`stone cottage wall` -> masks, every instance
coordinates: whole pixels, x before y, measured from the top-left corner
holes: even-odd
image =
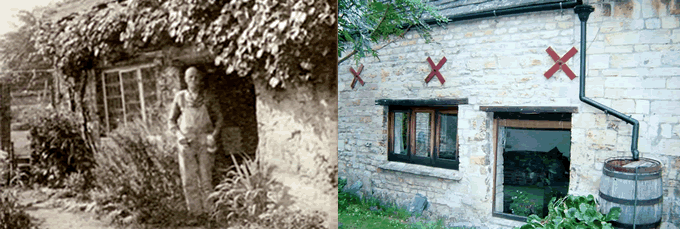
[[[545,51],[549,45],[561,56],[574,46],[580,51],[580,21],[571,8],[562,13],[558,10],[453,22],[442,28],[436,26],[432,34],[435,41],[428,43],[414,31],[379,51],[380,59],[364,58],[359,62],[365,66],[361,76],[366,84],[350,88],[353,76],[349,71],[349,66],[358,67],[351,59],[339,65],[338,87],[339,95],[339,139],[338,156],[339,176],[349,179],[349,183],[362,180],[364,193],[406,204],[418,193],[426,196],[431,204],[425,214],[447,217],[450,221],[464,221],[486,225],[493,228],[521,225],[521,223],[492,217],[494,151],[493,146],[493,113],[480,111],[479,106],[569,106],[579,108],[572,116],[571,143],[571,172],[569,194],[597,196],[604,159],[615,156],[630,156],[631,126],[580,101],[578,97],[579,52],[566,63],[578,76],[572,81],[560,70],[548,80],[542,75],[554,62]],[[592,1],[595,11],[588,21],[587,41],[588,71],[586,95],[607,106],[631,115],[641,122],[639,147],[642,156],[660,160],[664,166],[664,220],[668,226],[680,224],[680,88],[680,34],[678,5],[674,1]],[[375,105],[375,99],[430,99],[435,98],[468,98],[468,104],[459,106],[458,131],[460,166],[458,171],[415,165],[387,166],[387,107]],[[440,70],[447,82],[442,85],[435,77],[428,84],[423,81],[431,69],[426,59],[429,55],[436,64],[444,55],[448,60]]]

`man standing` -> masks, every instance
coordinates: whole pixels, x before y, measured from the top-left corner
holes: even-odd
[[[214,164],[214,153],[216,149],[216,141],[223,124],[223,119],[218,101],[207,94],[203,87],[203,75],[196,67],[191,67],[186,70],[184,79],[188,86],[186,90],[179,91],[175,96],[171,108],[169,119],[169,129],[177,136],[179,145],[179,162],[184,194],[189,212],[195,216],[199,216],[209,212],[210,208],[207,198],[212,189],[212,168]]]

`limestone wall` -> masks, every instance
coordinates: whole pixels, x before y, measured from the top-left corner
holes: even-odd
[[[339,139],[338,156],[339,176],[349,179],[350,184],[361,179],[363,192],[406,204],[418,193],[425,195],[431,205],[425,214],[446,216],[451,220],[484,224],[491,228],[518,225],[517,222],[492,217],[494,151],[493,146],[493,113],[479,110],[479,106],[568,106],[579,108],[572,116],[569,194],[597,196],[604,159],[615,156],[630,156],[631,125],[579,101],[579,52],[566,63],[578,77],[571,81],[561,70],[548,79],[542,75],[555,63],[545,51],[549,45],[561,56],[573,47],[580,50],[580,21],[571,8],[562,14],[559,10],[453,22],[443,27],[434,27],[432,44],[427,42],[415,32],[409,32],[404,38],[379,50],[380,60],[369,57],[359,61],[365,66],[361,76],[366,84],[350,88],[353,77],[349,70],[350,66],[358,68],[351,59],[339,66],[338,86],[339,98]],[[657,159],[664,164],[664,206],[663,219],[667,225],[680,224],[680,15],[676,1],[585,1],[596,8],[588,21],[587,40],[588,48],[586,96],[634,117],[641,122],[639,146],[641,156]],[[403,165],[409,169],[420,168],[443,176],[424,176],[417,173],[382,169],[387,162],[387,106],[374,105],[376,99],[430,99],[435,98],[468,98],[469,104],[459,106],[458,131],[460,158],[460,170],[442,170],[425,166]],[[440,70],[447,82],[442,85],[435,77],[427,84],[424,80],[431,69],[426,59],[429,55],[436,64],[444,55],[448,60]]]

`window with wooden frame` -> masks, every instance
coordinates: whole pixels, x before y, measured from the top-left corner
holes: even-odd
[[[101,73],[101,77],[97,83],[97,89],[101,96],[99,107],[101,120],[104,128],[108,132],[115,129],[122,124],[126,124],[133,121],[134,119],[147,120],[147,110],[159,100],[160,102],[158,89],[156,83],[157,66],[150,64],[105,70]]]
[[[444,108],[430,107],[416,107],[390,106],[388,122],[389,129],[388,148],[388,160],[410,163],[457,170],[459,166],[457,132],[458,111],[457,107],[448,107]]]
[[[493,210],[493,216],[514,220],[526,221],[529,214],[535,214],[543,218],[548,212],[547,206],[551,198],[558,198],[567,195],[569,181],[571,133],[571,113],[535,113],[531,114],[515,112],[495,112],[494,117],[494,144],[495,152]]]

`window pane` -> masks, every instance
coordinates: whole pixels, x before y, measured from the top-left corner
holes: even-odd
[[[431,128],[430,123],[430,113],[416,113],[416,149],[415,156],[429,157],[430,147],[430,132]]]
[[[395,154],[400,154],[405,155],[407,154],[408,138],[408,113],[404,112],[395,112],[394,115],[394,141],[393,139],[394,144],[393,148]]]
[[[456,145],[457,123],[457,115],[449,114],[442,114],[441,117],[439,154],[439,158],[454,160],[456,159]]]

